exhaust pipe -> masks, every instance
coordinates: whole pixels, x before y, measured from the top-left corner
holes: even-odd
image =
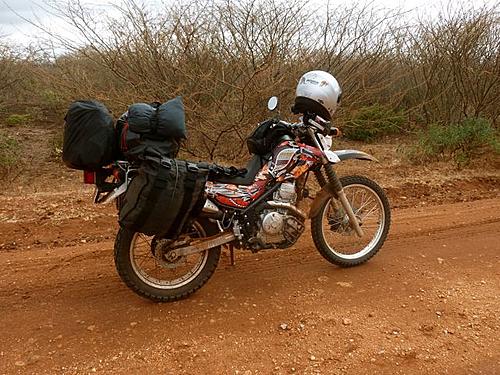
[[[289,203],[272,201],[268,201],[270,202],[266,202],[266,205],[273,208],[277,208],[286,209],[292,211],[297,215],[299,216],[304,220],[307,218],[306,214],[301,211],[301,210],[294,206]]]

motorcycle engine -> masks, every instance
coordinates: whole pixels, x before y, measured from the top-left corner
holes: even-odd
[[[262,210],[259,214],[259,222],[257,226],[257,233],[249,241],[253,249],[258,250],[265,248],[286,248],[294,244],[300,236],[305,228],[303,219],[296,214],[290,209],[283,206],[278,208],[270,208]],[[287,182],[282,184],[278,190],[273,194],[273,202],[289,204],[293,206],[295,204],[297,196],[294,182]]]

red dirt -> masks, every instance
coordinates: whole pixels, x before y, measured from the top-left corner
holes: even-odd
[[[409,166],[399,152],[406,147],[397,141],[387,144],[367,146],[341,142],[337,148],[360,148],[375,155],[382,163],[348,162],[339,166],[340,175],[359,173],[373,178],[387,189],[393,209],[393,227],[381,252],[365,265],[350,269],[341,269],[327,263],[314,249],[308,230],[292,249],[254,254],[238,252],[235,267],[230,266],[228,257],[223,255],[218,269],[208,284],[188,299],[170,304],[154,304],[135,295],[120,281],[114,268],[112,250],[117,227],[114,207],[91,205],[92,189],[80,186],[81,173],[63,168],[50,157],[46,129],[22,128],[20,132],[29,150],[30,159],[19,164],[19,175],[13,184],[0,181],[0,330],[0,374],[86,374],[90,373],[239,374],[299,373],[352,374],[495,374],[500,373],[500,193],[499,160],[480,160],[460,171],[450,163],[439,162],[420,166]]]
[[[395,206],[415,206],[393,210],[393,224],[388,240],[378,255],[365,265],[350,269],[340,269],[329,264],[316,252],[307,231],[293,249],[257,253],[237,253],[236,266],[230,267],[228,257],[222,257],[218,270],[210,282],[190,298],[171,304],[155,304],[136,296],[119,280],[113,265],[112,251],[116,222],[113,207],[92,207],[88,191],[77,188],[60,194],[42,193],[0,197],[0,262],[4,265],[0,271],[0,374],[162,373],[247,374],[327,373],[406,374],[415,373],[492,374],[500,372],[499,312],[500,308],[500,197],[486,181],[485,187],[476,183],[478,191],[463,190],[465,200],[481,198],[488,189],[493,198],[460,203],[422,206],[420,197],[428,185],[413,190],[403,186],[388,189]]]

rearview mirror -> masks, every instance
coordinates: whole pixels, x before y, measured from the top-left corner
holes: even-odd
[[[269,111],[273,111],[277,108],[278,104],[278,98],[275,96],[273,96],[269,98],[268,103],[268,107]]]

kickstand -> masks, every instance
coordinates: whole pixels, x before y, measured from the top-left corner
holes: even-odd
[[[230,258],[230,265],[233,266],[235,265],[234,252],[234,247],[231,243],[229,246]]]

